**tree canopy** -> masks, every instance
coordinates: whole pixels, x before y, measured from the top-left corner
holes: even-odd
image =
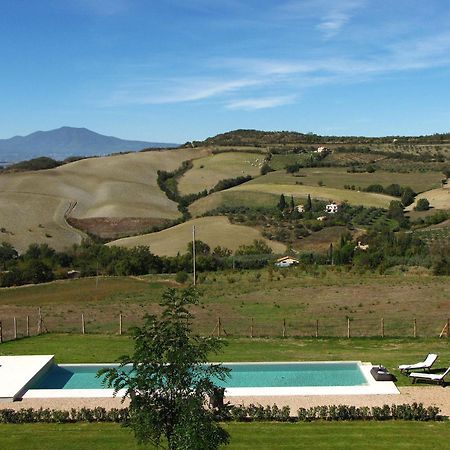
[[[217,387],[214,380],[224,380],[228,373],[227,369],[218,364],[207,364],[207,354],[218,352],[223,342],[213,337],[206,338],[193,334],[191,326],[193,315],[189,312],[188,307],[199,303],[199,293],[193,288],[178,290],[171,288],[164,293],[160,305],[163,309],[161,316],[147,315],[143,326],[133,330],[134,352],[131,356],[120,357],[120,368],[102,369],[97,376],[105,376],[104,384],[114,388],[116,395],[120,389],[125,389],[125,396],[130,398],[130,421],[125,425],[132,428],[138,443],[151,443],[159,448],[165,436],[169,449],[215,449],[220,445],[228,443],[229,435],[214,419],[213,411],[206,409],[205,400],[207,396],[213,396]]]

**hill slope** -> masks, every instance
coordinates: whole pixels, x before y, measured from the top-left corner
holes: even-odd
[[[149,246],[151,251],[158,255],[174,256],[178,253],[185,253],[187,248],[188,243],[192,241],[192,226],[196,225],[196,239],[200,240],[208,244],[211,249],[220,246],[228,248],[234,251],[241,245],[250,243],[255,239],[262,239],[272,248],[275,253],[281,253],[285,251],[285,245],[278,242],[268,240],[262,237],[261,233],[254,228],[246,226],[231,224],[226,217],[216,216],[218,217],[206,217],[194,219],[189,221],[159,232],[138,236],[125,238],[110,242],[106,245],[113,246],[120,246],[128,248],[142,245]]]
[[[67,225],[65,217],[69,216],[78,219],[113,217],[133,217],[167,219],[174,219],[180,216],[176,203],[168,199],[157,185],[157,170],[175,170],[184,160],[204,156],[206,151],[198,149],[181,149],[127,154],[82,160],[52,169],[33,172],[12,173],[0,175],[0,229],[7,230],[0,233],[0,241],[8,241],[22,251],[32,242],[45,242],[57,249],[62,249],[75,242],[81,242],[81,234]]]
[[[1,159],[8,162],[12,162],[32,158],[43,155],[52,157],[55,159],[64,159],[70,156],[79,155],[86,156],[103,155],[117,152],[139,150],[147,148],[156,147],[160,148],[178,146],[174,144],[160,143],[119,139],[115,137],[102,135],[85,128],[62,127],[58,129],[47,131],[38,131],[25,136],[16,136],[9,139],[0,139],[0,149]]]

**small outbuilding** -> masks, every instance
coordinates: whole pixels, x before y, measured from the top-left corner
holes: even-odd
[[[276,260],[275,266],[280,267],[290,267],[290,266],[299,264],[299,260],[298,260],[295,258],[289,256],[285,256]]]

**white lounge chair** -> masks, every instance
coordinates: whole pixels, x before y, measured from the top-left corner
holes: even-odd
[[[407,364],[403,365],[400,365],[399,368],[401,372],[410,372],[414,370],[429,370],[438,358],[438,354],[428,354],[428,355],[424,361],[422,362],[417,363],[408,365]]]
[[[418,380],[420,380],[438,383],[438,384],[445,385],[444,379],[447,374],[450,373],[450,366],[446,371],[440,374],[430,373],[416,373],[414,372],[409,375],[413,380],[413,384],[414,383]]]

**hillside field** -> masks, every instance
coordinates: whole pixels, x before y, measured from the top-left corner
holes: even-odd
[[[249,192],[266,193],[278,195],[293,196],[294,199],[307,197],[308,193],[313,198],[328,201],[347,202],[353,205],[363,205],[367,207],[388,208],[390,201],[395,200],[395,198],[388,195],[339,189],[326,187],[285,184],[278,184],[264,183],[259,179],[252,182],[247,183],[231,188],[230,191],[239,192]]]
[[[262,239],[273,249],[274,253],[281,253],[285,251],[285,247],[283,244],[263,238],[260,232],[253,228],[245,226],[231,224],[226,217],[215,216],[194,219],[159,232],[115,240],[107,244],[110,246],[121,246],[129,248],[141,245],[148,246],[153,253],[159,255],[173,256],[186,252],[188,243],[192,241],[192,227],[195,226],[196,230],[196,239],[205,242],[210,246],[211,250],[218,246],[225,247],[234,251],[241,245],[250,243],[256,239]]]
[[[347,168],[333,167],[320,167],[316,168],[302,168],[295,175],[288,174],[284,171],[278,171],[270,173],[258,179],[249,183],[293,184],[300,183],[310,186],[318,186],[318,182],[322,182],[324,187],[343,189],[345,185],[353,186],[364,189],[373,184],[381,184],[384,188],[391,184],[398,184],[401,186],[409,186],[416,192],[426,191],[440,186],[442,177],[442,173],[436,171],[399,173],[378,170],[372,173],[357,173],[347,172]]]
[[[196,159],[193,163],[193,168],[183,175],[180,180],[178,186],[179,192],[183,195],[192,193],[196,193],[205,189],[209,190],[215,186],[219,181],[246,175],[256,176],[260,174],[260,169],[264,156],[254,153],[234,152],[227,152],[223,153],[213,154],[202,158]]]
[[[5,174],[0,174],[0,203],[3,207],[0,219],[0,226],[12,233],[2,233],[1,238],[15,246],[22,251],[32,242],[45,242],[57,249],[63,249],[81,240],[80,233],[65,224],[65,214],[70,207],[70,216],[78,219],[112,217],[136,217],[174,219],[180,216],[176,203],[168,199],[157,185],[157,170],[174,170],[185,160],[206,155],[205,151],[198,149],[182,149],[134,153],[98,158],[89,158],[48,170]],[[44,226],[43,233],[36,229],[40,224]],[[45,236],[45,233],[52,235],[54,239]]]

